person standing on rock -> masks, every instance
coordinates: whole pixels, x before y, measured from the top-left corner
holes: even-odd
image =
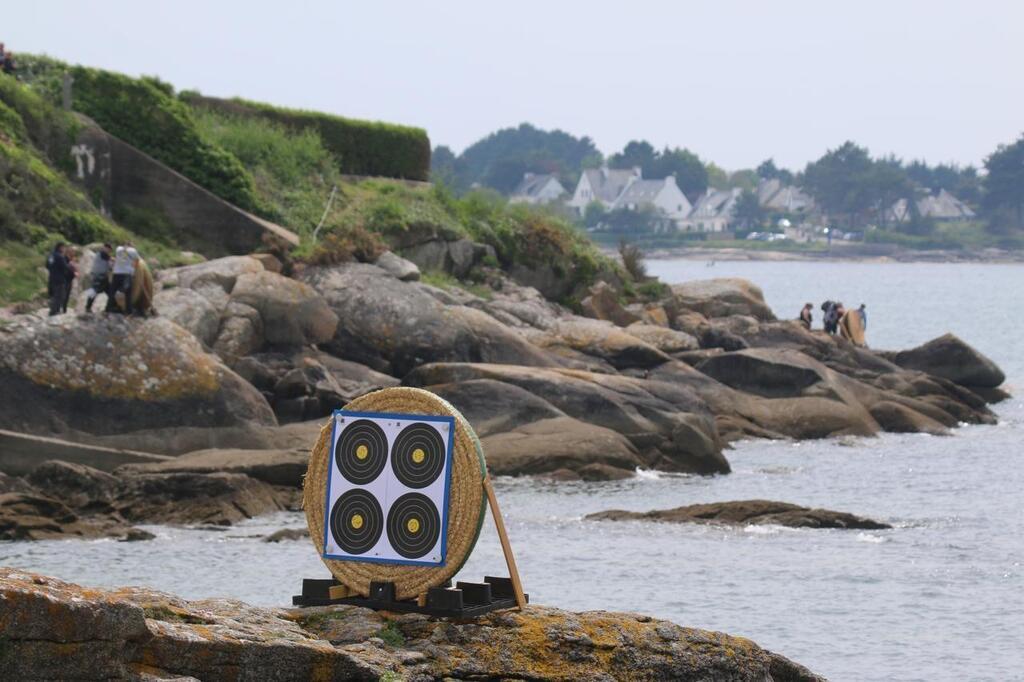
[[[64,292],[64,297],[61,307],[61,312],[66,314],[75,278],[78,276],[78,269],[76,263],[76,250],[72,247],[68,246],[65,250],[65,256],[67,260],[69,270],[66,276],[66,284]]]
[[[810,330],[813,322],[813,303],[806,303],[801,311],[798,319],[804,327],[805,329]]]
[[[86,311],[91,312],[95,300],[101,292],[110,296],[110,275],[112,267],[112,246],[105,242],[93,260],[90,276],[90,288],[86,293]]]
[[[861,320],[861,324],[864,331],[866,332],[867,324],[866,305],[862,303],[858,310]]]
[[[828,300],[823,303],[821,307],[823,314],[823,322],[824,330],[829,334],[835,334],[837,331],[839,316],[838,309],[841,304]]]
[[[73,278],[71,267],[65,255],[65,243],[58,243],[47,257],[46,264],[48,275],[49,316],[54,316],[60,313],[65,303],[66,297],[66,292],[70,282]]]
[[[134,263],[129,254],[126,246],[122,245],[116,248],[112,272],[112,279],[108,295],[107,312],[123,312],[130,315],[132,311],[131,295],[132,277],[134,267]]]

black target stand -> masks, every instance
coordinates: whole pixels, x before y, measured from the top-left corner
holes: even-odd
[[[396,600],[394,583],[388,582],[370,582],[369,597],[352,596],[335,597],[344,587],[334,579],[303,579],[302,595],[292,596],[293,605],[302,607],[344,604],[402,613],[420,613],[435,617],[474,618],[496,610],[514,608],[518,605],[512,579],[487,576],[482,583],[459,582],[453,587],[435,587],[427,590],[425,604],[421,605],[417,599]],[[528,603],[529,597],[524,594],[523,598]]]

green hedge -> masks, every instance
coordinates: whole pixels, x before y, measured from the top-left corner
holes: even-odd
[[[318,132],[325,147],[338,158],[341,173],[425,181],[429,178],[431,148],[429,138],[423,129],[384,123],[349,119],[323,113],[282,108],[236,98],[230,100],[208,97],[192,92],[182,92],[180,98],[195,107],[205,107],[233,115],[260,116],[298,130],[313,129]]]
[[[175,97],[171,86],[152,77],[134,78],[113,72],[79,66],[72,66],[51,58],[32,55],[19,55],[24,78],[37,90],[43,93],[55,104],[59,105],[62,73],[66,70],[73,77],[72,108],[94,119],[103,129],[133,145],[217,195],[246,210],[261,213],[252,178],[238,159],[226,151],[204,140],[200,134],[190,108]]]

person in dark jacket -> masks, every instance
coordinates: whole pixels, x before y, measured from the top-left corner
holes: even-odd
[[[804,327],[805,329],[810,330],[813,322],[813,305],[807,302],[801,311],[798,319]]]
[[[67,298],[66,294],[74,275],[71,267],[65,255],[65,247],[64,243],[58,243],[47,258],[46,265],[48,272],[49,316],[55,316],[61,312]]]
[[[70,299],[74,283],[74,279],[78,277],[77,254],[73,247],[67,246],[65,249],[65,257],[68,263],[69,271],[66,275],[66,285],[64,293],[64,298],[61,308],[61,313],[66,313]]]
[[[112,293],[110,287],[110,275],[113,263],[112,256],[113,247],[106,242],[94,258],[90,274],[91,278],[90,288],[86,293],[86,311],[91,312],[95,300],[100,293],[106,293],[109,297]]]

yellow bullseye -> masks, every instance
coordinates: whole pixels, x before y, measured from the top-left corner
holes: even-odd
[[[419,464],[423,462],[426,456],[426,454],[423,449],[417,448],[413,450],[411,455],[413,462]]]
[[[363,526],[364,522],[363,517],[359,514],[354,514],[350,520],[350,524],[353,529],[358,530]]]
[[[365,460],[368,455],[369,451],[367,446],[361,443],[356,449],[355,454],[358,460]]]
[[[407,523],[407,529],[410,533],[415,534],[419,532],[420,528],[420,524],[419,520],[415,518],[410,518]]]

